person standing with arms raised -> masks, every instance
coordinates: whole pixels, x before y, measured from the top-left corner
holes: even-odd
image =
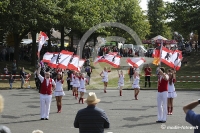
[[[102,78],[102,82],[104,82],[104,93],[108,93],[106,92],[108,81],[108,73],[111,72],[111,69],[108,70],[105,66],[104,69],[100,74],[100,75]]]
[[[47,120],[49,119],[50,107],[52,99],[52,92],[54,91],[55,87],[55,81],[51,78],[50,77],[50,72],[45,72],[45,77],[41,76],[40,73],[41,69],[41,65],[39,62],[39,67],[37,73],[39,79],[41,83],[40,94],[40,112],[41,120]]]
[[[158,70],[159,74],[158,86],[157,99],[157,108],[158,112],[157,116],[158,120],[155,122],[160,123],[165,123],[167,119],[167,104],[168,88],[168,83],[169,77],[165,72],[165,68],[162,67]]]

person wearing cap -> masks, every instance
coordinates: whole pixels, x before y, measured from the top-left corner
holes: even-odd
[[[158,111],[157,116],[158,120],[155,122],[160,123],[165,123],[167,119],[167,104],[168,88],[168,83],[169,77],[165,72],[165,68],[161,67],[158,72],[159,72],[158,88],[157,97],[157,109]]]
[[[65,94],[63,90],[63,85],[64,81],[62,76],[62,72],[58,72],[57,74],[57,78],[55,80],[56,85],[54,93],[55,99],[56,97],[57,105],[57,109],[58,109],[57,113],[61,113],[62,103],[62,96],[66,95]]]
[[[87,99],[85,99],[85,101],[88,105],[87,107],[78,111],[75,118],[74,122],[74,126],[75,128],[79,128],[79,133],[104,133],[104,128],[109,128],[110,126],[110,124],[107,116],[104,110],[100,109],[101,108],[96,107],[96,104],[100,102],[100,98],[99,100],[94,92],[89,92]]]
[[[40,74],[41,68],[41,64],[39,64],[39,67],[37,73],[39,79],[41,83],[40,94],[40,112],[41,120],[47,120],[49,119],[50,107],[52,99],[52,93],[55,88],[55,82],[51,77],[50,79],[50,74],[49,72],[45,72],[45,77],[41,76]]]
[[[1,125],[0,126],[0,133],[11,133],[11,131],[8,127]],[[0,95],[0,114],[3,110],[4,106],[4,100],[3,96]]]

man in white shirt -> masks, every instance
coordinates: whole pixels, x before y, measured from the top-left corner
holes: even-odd
[[[45,73],[45,77],[44,77],[40,75],[41,67],[40,63],[39,62],[39,67],[37,73],[37,75],[41,83],[40,92],[40,110],[41,120],[48,120],[49,118],[50,108],[52,97],[52,93],[55,88],[55,81],[51,78],[50,77],[50,73],[48,72]]]

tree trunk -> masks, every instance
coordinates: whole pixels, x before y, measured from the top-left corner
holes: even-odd
[[[196,47],[200,46],[200,29],[198,27],[198,46]]]
[[[31,32],[32,38],[32,58],[31,65],[34,65],[35,67],[36,63],[36,32],[34,31]],[[39,58],[38,61],[40,60]]]
[[[48,39],[49,37],[48,44],[48,52],[52,52],[51,47],[51,37],[50,30],[48,30],[47,33]]]
[[[64,26],[61,26],[61,44],[60,51],[64,50]]]
[[[71,35],[71,39],[70,48],[73,49],[73,35]]]
[[[15,33],[14,34],[14,43],[15,41],[14,50],[14,60],[16,60],[16,63],[18,69],[19,59],[19,34]]]

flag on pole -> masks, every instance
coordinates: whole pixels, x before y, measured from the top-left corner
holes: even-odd
[[[137,68],[141,65],[146,61],[144,58],[128,58],[126,61],[129,65],[134,67]]]
[[[40,32],[39,38],[38,41],[38,53],[37,54],[39,59],[40,55],[40,52],[44,43],[46,42],[47,39],[48,41],[48,37],[44,32]]]
[[[120,66],[120,59],[122,58],[115,53],[111,53],[101,56],[97,57],[94,62],[95,64],[99,62],[104,62],[109,64],[116,68],[119,68]]]

